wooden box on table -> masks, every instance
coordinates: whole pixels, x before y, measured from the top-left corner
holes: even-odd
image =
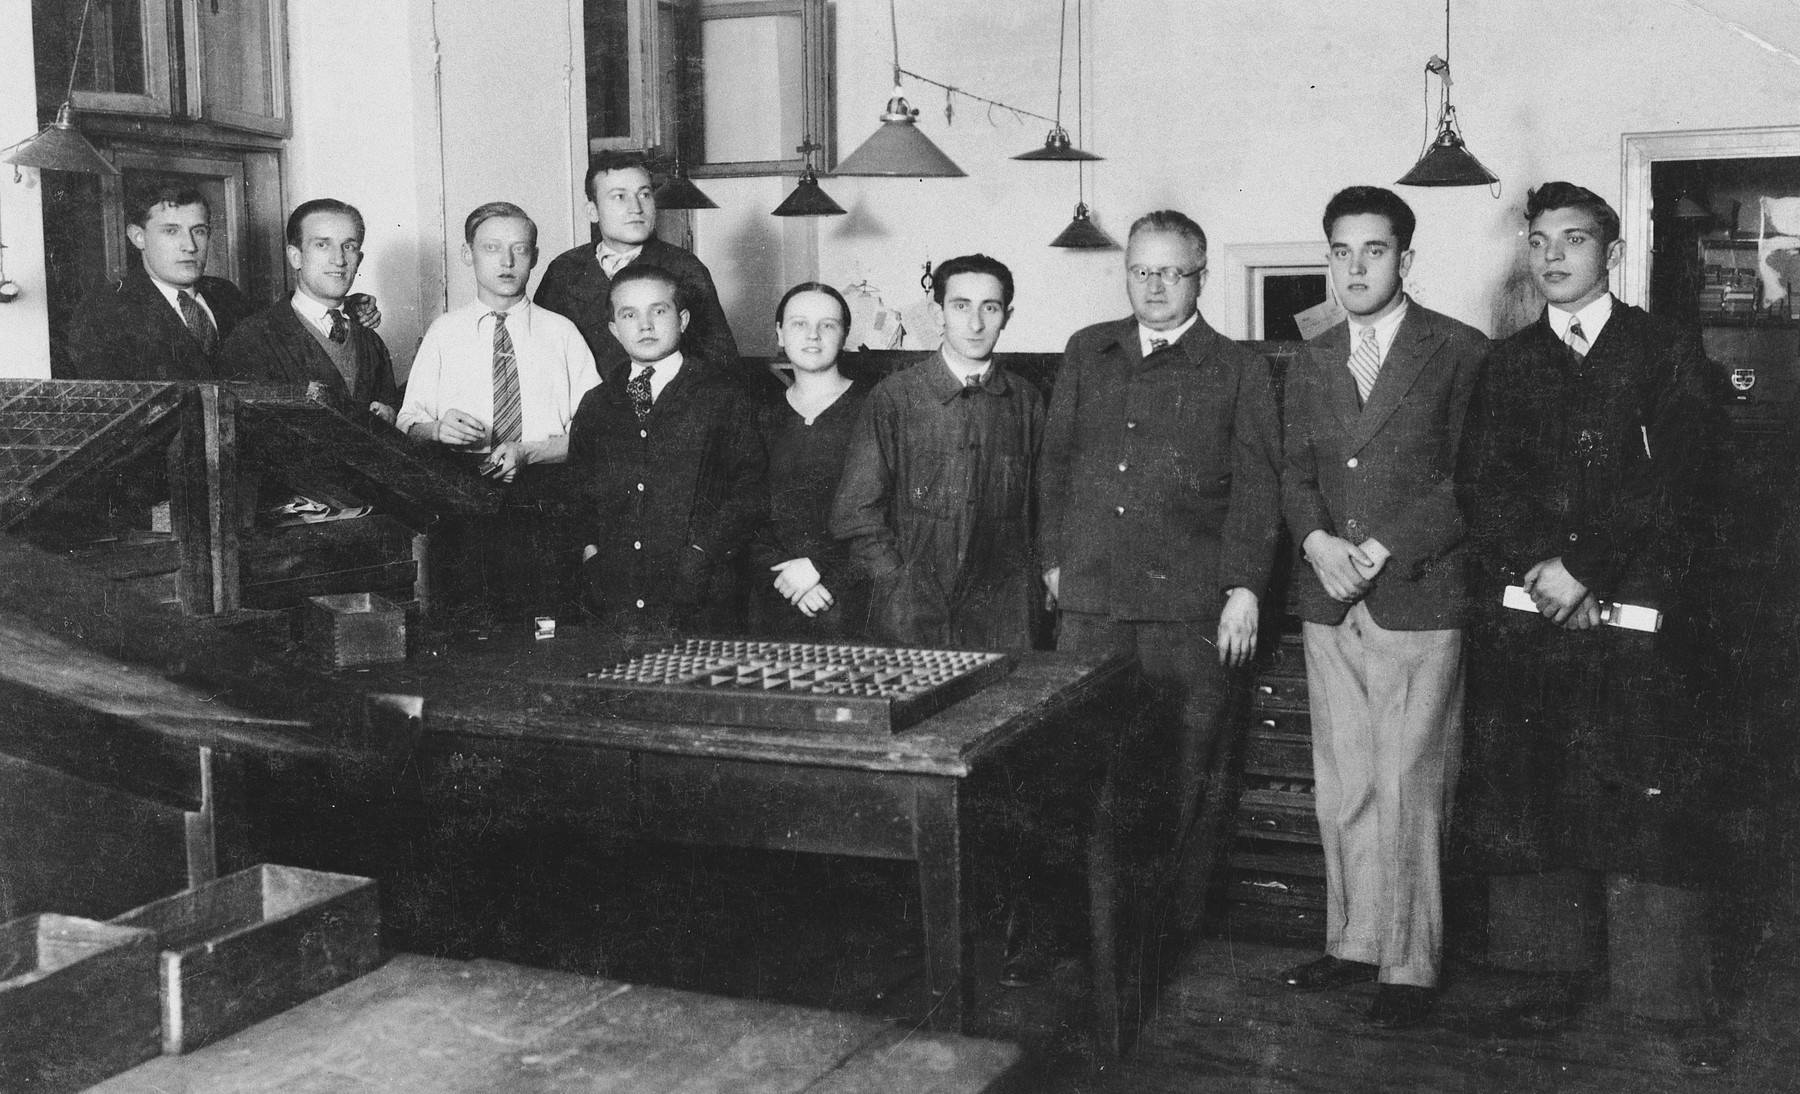
[[[376,882],[366,878],[265,864],[209,882],[125,913],[111,922],[156,931],[161,949],[163,1051],[178,1054],[202,1046],[363,975],[379,963],[379,910]]]
[[[0,1090],[53,1094],[80,1090],[158,1055],[160,1015],[158,1010],[155,937],[150,931],[43,913],[0,924]]]

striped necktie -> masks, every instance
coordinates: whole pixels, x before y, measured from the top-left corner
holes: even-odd
[[[1359,340],[1348,361],[1348,367],[1355,378],[1360,398],[1363,402],[1367,401],[1381,369],[1381,356],[1376,332],[1374,326],[1366,326],[1361,329]]]
[[[497,445],[520,440],[522,436],[522,403],[517,362],[514,345],[506,326],[506,314],[498,311],[491,313],[495,319],[493,346],[493,443]]]
[[[200,346],[204,354],[211,356],[218,342],[217,327],[207,313],[199,304],[193,295],[184,290],[177,292],[177,303],[185,325]]]
[[[1572,317],[1567,330],[1566,344],[1570,350],[1579,359],[1584,359],[1591,347],[1578,318]]]

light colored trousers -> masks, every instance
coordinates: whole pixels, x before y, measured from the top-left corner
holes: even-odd
[[[1441,844],[1460,756],[1465,681],[1461,630],[1397,631],[1377,626],[1364,604],[1358,602],[1339,625],[1303,624],[1310,697],[1316,801],[1327,873],[1327,953],[1338,958],[1379,965],[1381,982],[1429,987],[1436,985],[1442,949]]]

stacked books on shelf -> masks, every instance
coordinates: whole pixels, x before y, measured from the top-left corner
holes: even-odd
[[[1752,316],[1757,310],[1760,282],[1757,266],[1759,261],[1758,246],[1756,240],[1717,239],[1708,238],[1700,240],[1703,275],[1697,301],[1698,312],[1704,316]]]

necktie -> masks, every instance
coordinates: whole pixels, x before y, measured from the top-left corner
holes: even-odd
[[[495,323],[493,346],[493,444],[500,444],[520,440],[522,435],[522,406],[517,361],[513,342],[505,325],[506,314],[494,311]]]
[[[342,344],[346,342],[349,334],[347,321],[344,312],[338,308],[328,310],[328,316],[332,323],[327,337],[334,343]]]
[[[636,416],[640,422],[644,421],[650,413],[653,401],[651,386],[651,377],[654,371],[654,365],[645,365],[641,371],[629,380],[626,386],[626,393],[630,399]]]
[[[1381,357],[1375,329],[1370,326],[1363,327],[1358,342],[1349,359],[1348,366],[1356,381],[1360,399],[1366,403],[1381,368]]]
[[[1590,348],[1590,344],[1577,318],[1571,318],[1568,328],[1566,343],[1570,350],[1579,358],[1585,358]]]
[[[177,293],[177,301],[185,325],[202,349],[203,353],[211,355],[217,344],[217,329],[212,320],[191,294],[184,290]]]
[[[1170,344],[1167,339],[1159,338],[1152,338],[1150,341],[1151,352],[1153,353],[1161,350],[1165,348]]]

